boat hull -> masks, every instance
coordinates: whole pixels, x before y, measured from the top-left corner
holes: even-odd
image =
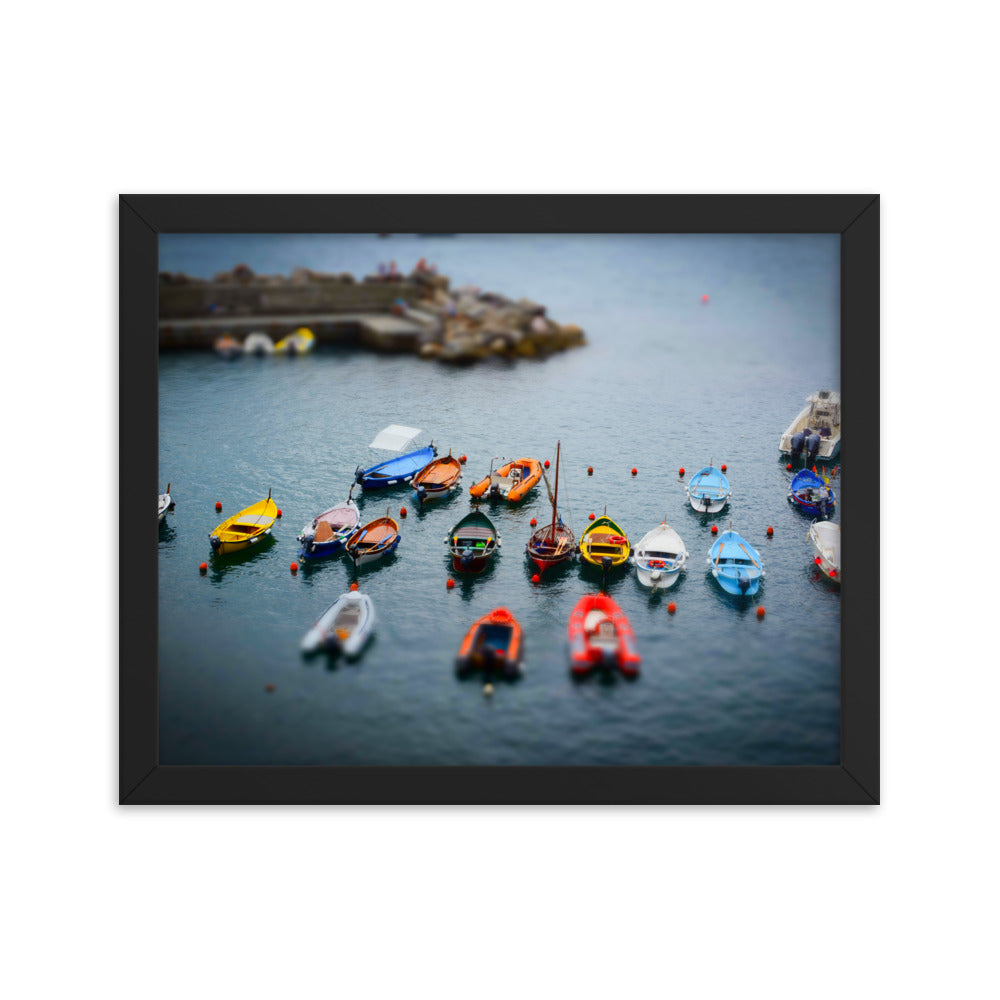
[[[269,535],[278,512],[276,503],[269,498],[243,510],[226,520],[210,534],[209,539],[214,555],[221,556],[244,551],[257,545]]]
[[[554,532],[551,524],[535,531],[525,546],[525,553],[538,569],[540,573],[555,566],[562,565],[572,560],[576,550],[575,537],[572,531],[560,521],[557,521]]]
[[[818,521],[811,526],[807,536],[813,546],[816,555],[814,561],[822,573],[832,582],[839,586],[841,581],[840,550],[840,529],[839,525],[823,521]]]
[[[724,591],[734,596],[743,597],[753,596],[758,592],[764,574],[763,563],[759,554],[750,543],[733,531],[729,530],[720,535],[710,548],[708,562],[712,574]]]
[[[839,394],[828,390],[820,390],[809,397],[806,407],[799,413],[779,439],[779,454],[795,457],[795,435],[809,427],[819,432],[820,440],[815,460],[829,461],[839,455],[841,439],[841,406]]]
[[[355,481],[365,491],[385,489],[406,484],[434,458],[437,450],[433,445],[386,461],[368,468],[356,470]]]
[[[454,527],[445,540],[451,556],[453,569],[457,572],[477,574],[482,572],[486,568],[500,546],[501,542],[495,527],[486,516],[477,510],[467,515]]]
[[[306,654],[324,650],[332,654],[341,653],[350,659],[355,659],[361,654],[372,633],[375,620],[374,606],[369,596],[352,592],[343,595],[324,612],[302,640],[301,648]]]
[[[636,568],[637,576],[640,585],[654,590],[671,588],[677,581],[687,562],[688,554],[683,542],[675,530],[664,522],[647,533],[636,546],[631,561]]]
[[[506,500],[510,503],[517,503],[524,499],[542,478],[542,465],[537,459],[523,458],[502,465],[488,476],[474,484],[470,488],[470,495],[475,499]]]
[[[510,679],[520,676],[522,652],[522,629],[512,614],[505,608],[497,608],[475,622],[466,635],[456,658],[455,666],[458,676],[465,676],[474,671],[481,671],[488,674],[498,673]]]
[[[343,552],[346,541],[357,529],[360,522],[360,512],[355,502],[351,498],[346,502],[338,505],[324,512],[305,525],[297,538],[299,545],[299,558],[306,561],[323,559],[338,555]],[[318,534],[324,536],[317,541]]]
[[[631,547],[627,537],[619,525],[604,514],[585,529],[580,538],[579,549],[583,562],[599,569],[604,569],[604,558],[610,559],[609,568],[616,568],[627,565],[631,552]]]
[[[692,477],[686,488],[689,503],[695,512],[712,514],[721,512],[729,502],[731,491],[728,480],[721,471],[710,466],[701,470]]]
[[[396,550],[401,540],[398,523],[393,519],[387,516],[375,520],[354,531],[345,543],[345,551],[352,560],[356,568],[372,563],[387,556]]]

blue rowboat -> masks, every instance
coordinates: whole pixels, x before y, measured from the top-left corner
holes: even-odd
[[[807,469],[802,469],[793,477],[789,490],[788,499],[794,506],[815,517],[826,518],[831,516],[836,505],[835,495],[832,489],[823,477]]]
[[[706,513],[716,513],[722,510],[728,501],[731,494],[731,489],[727,478],[722,472],[711,465],[702,469],[692,476],[687,487],[687,495],[692,508],[697,512]]]
[[[731,529],[720,535],[710,549],[708,561],[712,574],[725,592],[738,596],[751,596],[757,593],[764,574],[763,564],[759,554],[751,544]]]
[[[310,523],[306,524],[296,540],[300,543],[299,558],[303,560],[314,560],[337,555],[343,550],[345,541],[358,527],[360,520],[359,509],[349,494],[348,500],[331,508],[316,516]]]
[[[408,483],[414,475],[430,463],[438,453],[433,443],[426,447],[411,451],[406,451],[423,432],[418,429],[395,425],[391,425],[378,434],[368,447],[374,450],[401,452],[405,453],[367,468],[357,467],[354,480],[364,491],[388,488]]]

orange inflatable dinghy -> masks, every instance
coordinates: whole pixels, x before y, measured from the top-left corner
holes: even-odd
[[[520,502],[542,477],[542,464],[535,458],[521,458],[507,463],[494,470],[491,468],[490,474],[470,487],[470,493],[473,498],[506,499],[512,503]]]
[[[481,670],[487,673],[500,673],[509,678],[519,677],[522,648],[522,632],[521,627],[509,610],[500,606],[476,621],[465,636],[456,659],[456,670],[460,677],[474,670]]]

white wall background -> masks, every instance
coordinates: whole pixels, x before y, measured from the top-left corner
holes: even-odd
[[[961,464],[976,462],[994,487],[994,423],[984,406],[994,390],[997,251],[995,60],[986,4],[638,4],[382,4],[378,6],[175,3],[20,5],[5,12],[2,272],[4,468],[0,515],[37,510],[36,537],[5,537],[6,653],[0,702],[5,807],[3,983],[9,996],[193,997],[921,997],[985,995],[995,981],[997,655],[987,645],[995,612],[976,558],[988,553],[993,491],[969,509],[967,537],[937,537],[933,521]],[[375,809],[121,809],[116,807],[116,746],[117,570],[117,192],[880,192],[883,240],[882,412],[886,437],[899,430],[872,502],[882,509],[883,803],[879,808]],[[45,566],[49,517],[58,504],[80,542],[70,570]],[[916,501],[896,508],[885,503],[905,485],[915,484]]]

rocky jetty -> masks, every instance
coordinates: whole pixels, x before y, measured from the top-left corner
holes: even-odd
[[[377,350],[409,350],[421,356],[455,364],[470,363],[492,357],[541,357],[586,343],[583,331],[575,324],[561,324],[548,317],[545,306],[526,298],[515,299],[470,285],[451,289],[449,279],[421,260],[408,275],[396,270],[395,263],[357,281],[350,273],[326,274],[299,267],[289,275],[257,275],[243,263],[206,281],[170,271],[159,274],[160,349],[195,346],[203,331],[237,333],[261,321],[271,330],[280,330],[285,320],[299,326],[304,316],[313,316],[318,342],[343,342],[353,337],[358,345]]]

